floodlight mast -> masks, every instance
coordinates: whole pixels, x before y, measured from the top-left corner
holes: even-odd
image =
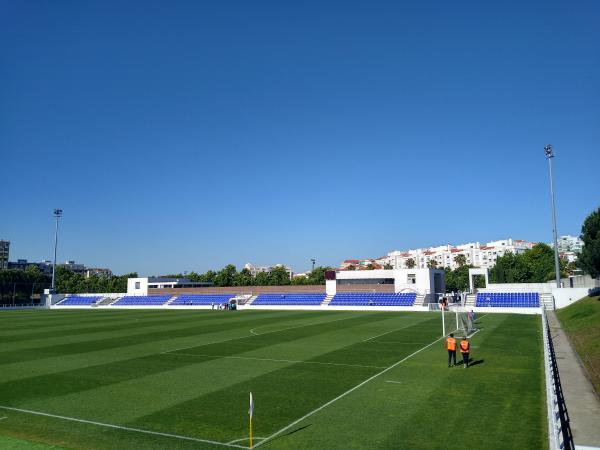
[[[552,159],[555,157],[552,145],[548,144],[549,145],[544,146],[544,150],[545,156],[548,162],[548,166],[550,183],[551,208],[552,210],[553,237],[554,243],[554,251],[556,282],[557,287],[560,288],[561,286],[561,278],[560,271],[559,254],[557,236],[556,214],[555,205],[555,200],[553,183],[552,164]]]
[[[311,259],[312,265],[312,271],[314,271],[315,267],[316,259],[312,258],[314,259]]]
[[[55,218],[55,228],[54,251],[54,256],[52,274],[52,286],[51,284],[52,293],[55,293],[55,274],[57,255],[58,226],[59,219],[62,215],[63,211],[62,209],[54,209],[53,214]]]

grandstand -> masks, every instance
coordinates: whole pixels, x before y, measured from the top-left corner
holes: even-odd
[[[536,308],[540,306],[539,295],[537,292],[488,292],[486,293],[479,293],[477,294],[475,306],[480,307],[504,307],[519,308],[523,307],[532,308]]]
[[[324,293],[302,293],[298,294],[288,293],[270,293],[268,294],[259,294],[252,304],[256,306],[266,305],[273,306],[283,305],[290,306],[319,306],[325,300],[326,294]]]
[[[413,306],[416,298],[416,293],[339,293],[335,295],[330,303],[331,306]]]
[[[70,295],[58,303],[57,305],[64,306],[90,306],[94,304],[100,300],[101,296],[90,296]]]
[[[211,294],[203,295],[191,294],[186,295],[181,295],[176,297],[174,301],[170,303],[170,305],[177,306],[197,306],[202,305],[221,304],[229,302],[229,300],[235,296],[234,294]]]
[[[115,306],[161,306],[168,302],[171,296],[167,295],[159,295],[157,296],[123,296],[111,305]]]

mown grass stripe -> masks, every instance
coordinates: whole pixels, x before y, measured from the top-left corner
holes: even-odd
[[[64,354],[79,354],[141,343],[156,342],[164,340],[167,332],[169,338],[203,335],[215,332],[221,332],[234,329],[238,327],[226,326],[220,322],[212,322],[208,325],[192,322],[186,327],[176,327],[169,329],[164,328],[155,330],[150,333],[140,330],[135,327],[122,333],[118,336],[113,336],[101,339],[77,340],[61,344],[46,344],[43,340],[39,340],[41,345],[28,349],[24,349],[17,346],[7,351],[0,352],[0,365],[37,359],[50,356],[58,356]],[[253,322],[267,324],[271,322],[271,317],[257,319],[253,317]],[[233,321],[227,325],[243,324],[247,321],[239,322]],[[244,334],[249,333],[244,328]]]
[[[215,441],[206,439],[202,439],[193,437],[174,434],[141,429],[105,423],[59,415],[52,414],[43,412],[4,406],[0,405],[0,409],[14,411],[29,414],[54,418],[64,420],[88,424],[109,428],[135,432],[160,436],[190,441],[199,442],[222,446],[237,448],[248,449],[249,447]]]

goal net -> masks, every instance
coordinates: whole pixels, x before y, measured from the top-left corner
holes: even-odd
[[[469,336],[474,333],[475,329],[474,322],[474,314],[472,311],[468,310],[462,306],[451,306],[449,309],[455,313],[456,319],[456,328],[457,332]]]

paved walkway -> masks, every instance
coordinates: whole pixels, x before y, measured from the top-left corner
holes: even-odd
[[[567,409],[570,419],[570,425],[576,447],[600,447],[600,402],[579,361],[564,332],[561,328],[558,319],[553,311],[548,311],[548,319],[558,365],[559,372]]]

